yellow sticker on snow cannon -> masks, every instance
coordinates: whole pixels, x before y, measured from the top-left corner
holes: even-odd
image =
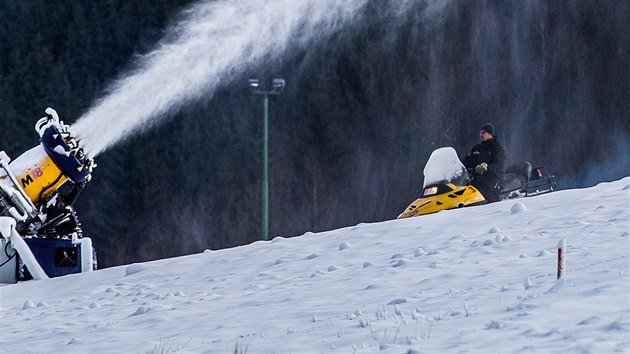
[[[43,173],[39,167],[33,171],[29,173],[24,177],[21,180],[21,184],[23,188],[25,188],[32,182],[39,177],[40,177],[44,174]]]

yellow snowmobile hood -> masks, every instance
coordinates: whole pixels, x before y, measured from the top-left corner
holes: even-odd
[[[479,191],[474,187],[470,185],[462,186],[458,186],[452,183],[445,183],[447,184],[434,185],[426,187],[423,191],[423,196],[417,199],[408,206],[403,213],[398,216],[398,219],[434,213],[443,210],[456,208],[484,203],[485,199]]]

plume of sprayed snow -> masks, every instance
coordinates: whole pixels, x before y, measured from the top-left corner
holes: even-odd
[[[101,99],[73,125],[73,129],[87,153],[93,157],[131,135],[149,129],[170,112],[177,109],[188,100],[212,94],[216,88],[230,81],[249,67],[283,53],[291,40],[307,46],[310,41],[336,30],[352,19],[365,4],[367,0],[293,1],[268,1],[205,1],[192,6],[187,12],[186,19],[171,30],[174,40],[162,42],[156,49],[141,59],[141,63],[137,69],[113,84],[108,95]]]

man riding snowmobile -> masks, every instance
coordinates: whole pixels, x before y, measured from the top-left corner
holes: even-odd
[[[497,140],[494,127],[489,123],[482,126],[480,136],[482,142],[474,147],[469,155],[464,158],[462,163],[453,147],[444,147],[436,149],[431,153],[423,171],[424,179],[420,197],[414,200],[398,217],[399,219],[429,214],[445,210],[477,205],[507,199],[534,196],[556,190],[555,176],[549,174],[546,168],[541,166],[533,168],[529,162],[523,161],[508,167],[503,174],[503,166],[505,158],[505,152]]]
[[[466,169],[471,172],[472,178],[471,184],[479,190],[489,204],[500,200],[501,182],[504,168],[505,158],[505,151],[498,141],[496,135],[495,127],[490,123],[486,123],[480,129],[480,138],[481,142],[472,148],[470,154],[463,158],[462,162]]]

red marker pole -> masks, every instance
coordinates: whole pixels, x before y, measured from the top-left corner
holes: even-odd
[[[558,259],[557,266],[557,279],[558,279],[562,278],[565,274],[566,262],[565,256],[566,252],[566,246],[567,244],[566,239],[561,239],[559,242],[558,247],[558,251],[557,255]]]

